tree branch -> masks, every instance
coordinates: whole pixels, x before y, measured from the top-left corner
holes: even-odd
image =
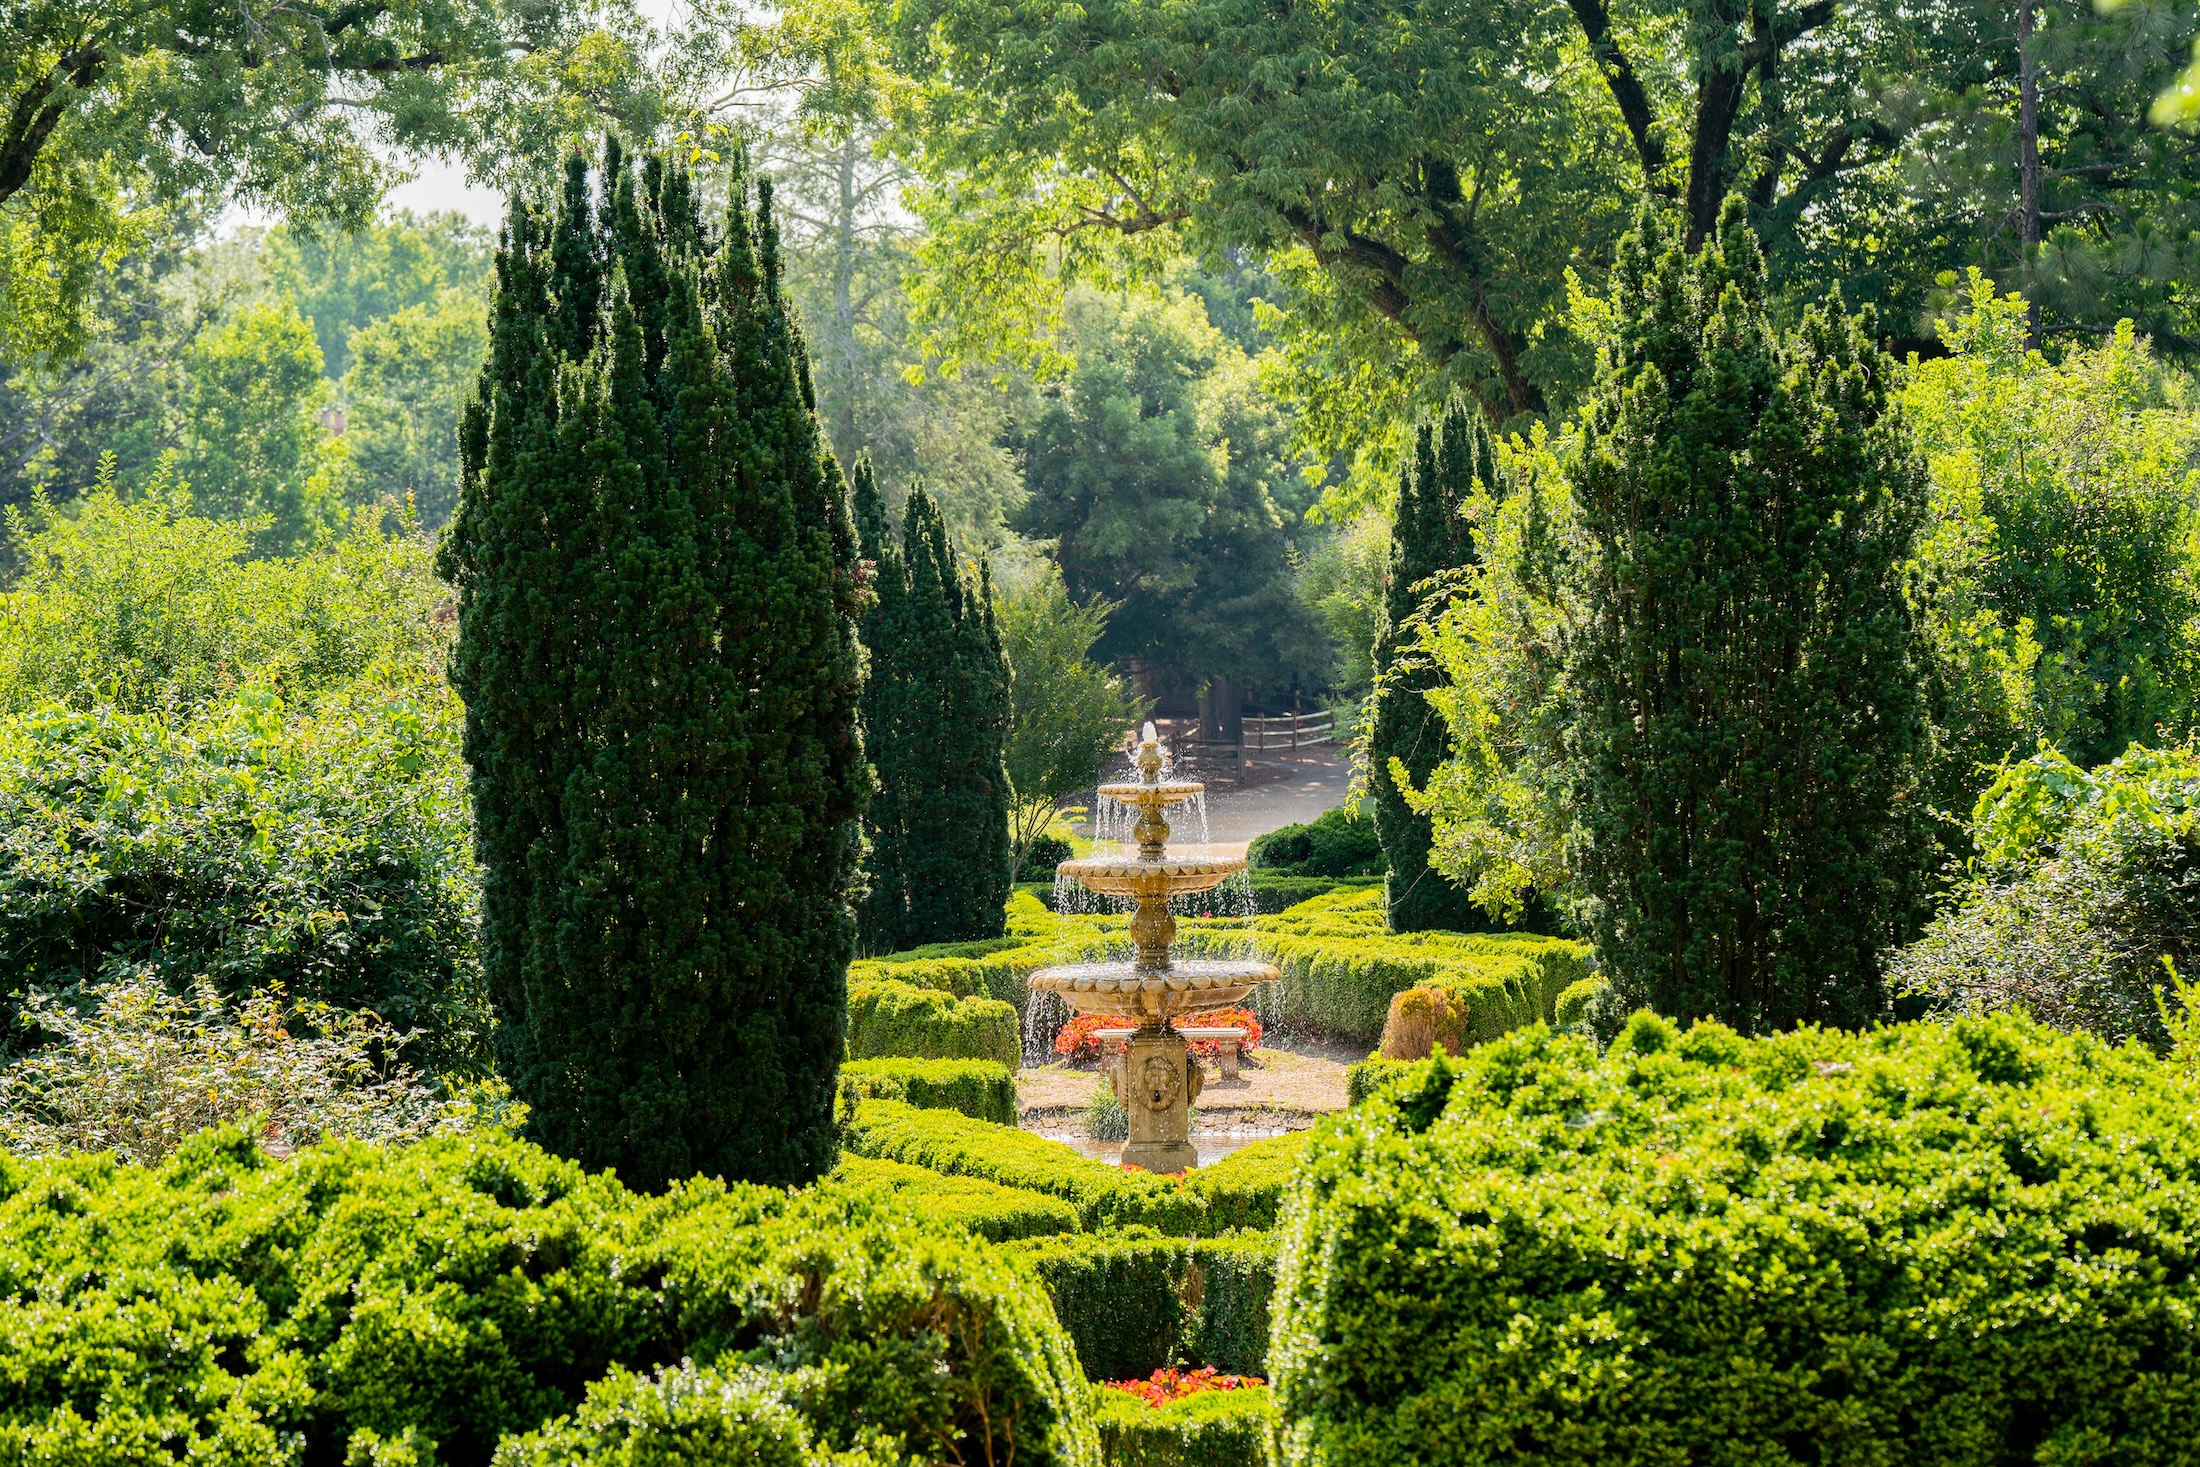
[[[103,72],[107,59],[104,48],[93,46],[62,54],[48,72],[29,85],[16,101],[4,132],[0,132],[0,202],[4,202],[27,184],[39,155],[70,104],[71,93],[88,89]]]
[[[1611,31],[1610,15],[1602,0],[1568,0],[1572,10],[1632,138],[1647,189],[1664,195],[1670,192],[1661,180],[1667,160],[1663,141],[1657,131],[1655,117],[1641,80]]]

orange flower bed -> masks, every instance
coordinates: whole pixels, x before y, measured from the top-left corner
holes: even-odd
[[[1057,1053],[1071,1058],[1096,1060],[1101,1057],[1102,1044],[1095,1036],[1099,1030],[1128,1027],[1133,1022],[1121,1016],[1084,1013],[1075,1015],[1060,1029],[1053,1046]],[[1249,1055],[1259,1044],[1262,1034],[1260,1021],[1250,1008],[1234,1007],[1178,1016],[1176,1022],[1179,1027],[1239,1027],[1247,1032],[1239,1046],[1241,1057]],[[1213,1060],[1219,1056],[1219,1041],[1207,1040],[1189,1043],[1190,1050],[1204,1059]]]
[[[1213,1366],[1203,1366],[1193,1370],[1181,1372],[1172,1368],[1159,1369],[1146,1379],[1106,1382],[1109,1388],[1139,1397],[1152,1407],[1162,1407],[1178,1399],[1208,1391],[1226,1391],[1266,1385],[1260,1377],[1219,1374]]]

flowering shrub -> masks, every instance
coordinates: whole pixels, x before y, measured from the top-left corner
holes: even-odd
[[[1144,1380],[1108,1381],[1109,1388],[1138,1397],[1150,1406],[1158,1408],[1189,1396],[1211,1391],[1229,1391],[1265,1385],[1265,1381],[1258,1377],[1222,1374],[1213,1366],[1202,1366],[1188,1371],[1164,1368],[1157,1370]]]
[[[1102,1045],[1096,1034],[1102,1030],[1127,1027],[1131,1022],[1120,1015],[1077,1014],[1066,1023],[1055,1037],[1054,1048],[1057,1053],[1077,1060],[1096,1060],[1101,1057]],[[1239,1044],[1241,1057],[1248,1057],[1259,1044],[1262,1034],[1260,1021],[1250,1008],[1236,1007],[1183,1015],[1176,1020],[1178,1027],[1238,1027],[1246,1030],[1246,1037]],[[1213,1060],[1219,1056],[1219,1041],[1206,1040],[1189,1043],[1191,1051],[1204,1059]]]
[[[277,988],[254,993],[233,1007],[205,980],[181,996],[148,971],[132,968],[98,991],[97,1009],[87,1014],[34,993],[28,1013],[55,1040],[0,1072],[0,1150],[32,1155],[111,1150],[123,1162],[158,1165],[188,1137],[211,1126],[249,1122],[255,1139],[273,1156],[328,1138],[398,1141],[524,1117],[524,1107],[502,1105],[501,1089],[478,1100],[454,1100],[396,1057],[409,1039],[371,1013],[290,1000]]]

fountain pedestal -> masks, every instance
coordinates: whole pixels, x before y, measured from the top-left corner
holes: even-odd
[[[1038,970],[1027,981],[1033,991],[1056,993],[1080,1012],[1120,1016],[1139,1024],[1109,1077],[1129,1116],[1129,1138],[1122,1161],[1159,1173],[1180,1173],[1198,1164],[1189,1138],[1190,1106],[1202,1087],[1203,1073],[1170,1021],[1176,1016],[1232,1005],[1279,974],[1273,966],[1257,960],[1213,959],[1178,960],[1171,949],[1177,926],[1166,905],[1170,896],[1208,891],[1245,866],[1242,857],[1169,857],[1165,848],[1170,829],[1162,812],[1203,793],[1199,782],[1162,780],[1160,747],[1149,722],[1138,755],[1139,781],[1100,785],[1098,794],[1138,808],[1136,857],[1098,857],[1062,862],[1058,874],[1093,891],[1130,897],[1137,907],[1130,926],[1136,956],[1130,961],[1070,964]]]
[[[1129,1131],[1121,1161],[1158,1173],[1179,1173],[1197,1165],[1197,1151],[1188,1141],[1189,1108],[1203,1086],[1203,1071],[1190,1054],[1185,1039],[1172,1029],[1149,1026],[1128,1039],[1109,1079],[1129,1115]]]

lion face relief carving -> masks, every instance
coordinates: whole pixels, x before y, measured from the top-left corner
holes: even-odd
[[[1153,1112],[1165,1112],[1175,1107],[1184,1085],[1182,1070],[1163,1056],[1154,1055],[1146,1058],[1140,1072],[1139,1099]]]

